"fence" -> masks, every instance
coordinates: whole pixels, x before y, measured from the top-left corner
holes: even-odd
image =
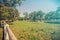
[[[9,25],[7,24],[3,26],[5,27],[3,28],[4,30],[4,40],[17,40],[17,39],[9,27]]]

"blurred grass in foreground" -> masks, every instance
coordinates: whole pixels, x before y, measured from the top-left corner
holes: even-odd
[[[12,23],[11,23],[10,27],[17,38],[19,40],[60,40],[60,24],[50,24],[42,22],[33,22],[21,21],[16,21]]]

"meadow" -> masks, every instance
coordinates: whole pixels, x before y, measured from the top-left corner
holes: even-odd
[[[53,24],[41,22],[35,22],[23,21],[17,21],[10,23],[10,27],[13,32],[17,38],[19,40],[60,40],[60,24]]]

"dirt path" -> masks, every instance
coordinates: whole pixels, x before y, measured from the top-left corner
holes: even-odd
[[[2,40],[2,31],[3,31],[1,27],[0,29],[0,40]]]

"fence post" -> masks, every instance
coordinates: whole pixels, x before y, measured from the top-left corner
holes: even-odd
[[[9,27],[9,25],[7,23],[4,27],[4,32],[5,40],[17,40],[17,39]]]
[[[5,40],[9,40],[9,35],[7,30],[7,26],[5,24],[4,26],[4,38]]]

